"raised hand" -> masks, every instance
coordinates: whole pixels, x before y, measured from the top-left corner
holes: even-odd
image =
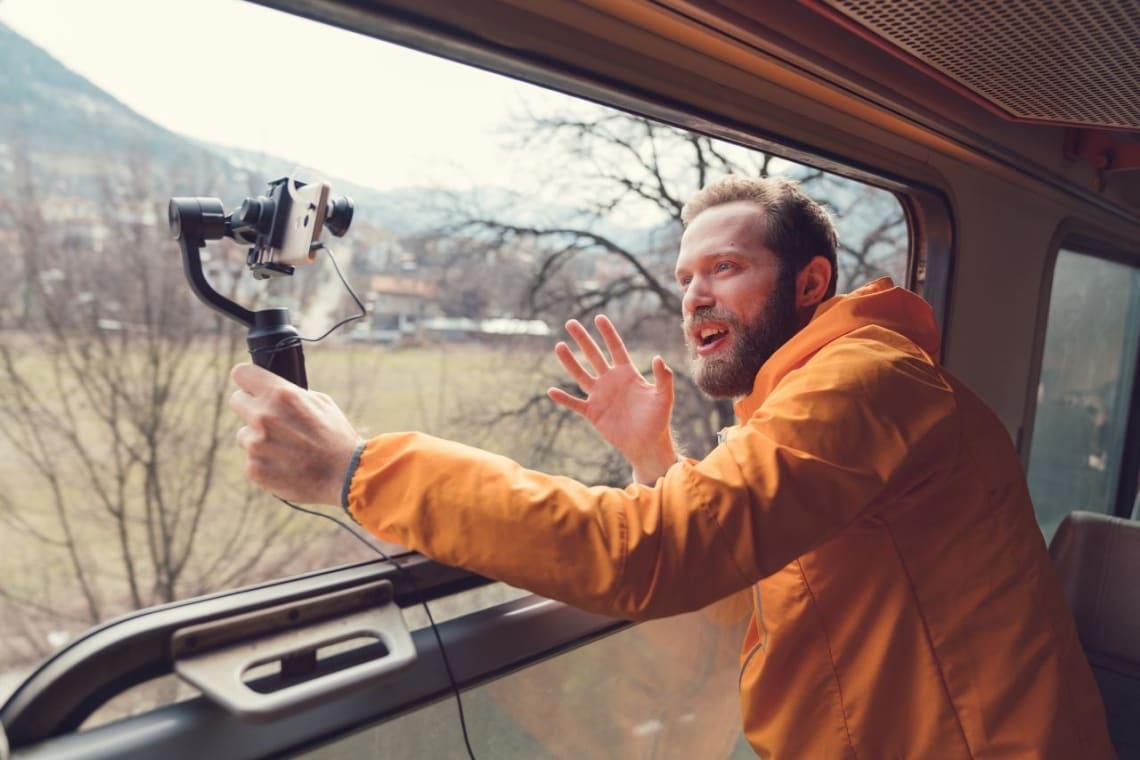
[[[673,373],[659,355],[652,360],[653,384],[649,383],[635,367],[618,332],[608,318],[599,315],[594,322],[612,360],[608,360],[587,330],[576,320],[567,321],[566,328],[593,371],[583,366],[566,342],[559,342],[555,349],[556,357],[586,395],[583,400],[558,388],[548,389],[548,396],[552,401],[585,417],[605,440],[621,452],[633,467],[635,479],[643,483],[654,483],[677,459],[677,451],[671,433],[670,424],[674,398]]]

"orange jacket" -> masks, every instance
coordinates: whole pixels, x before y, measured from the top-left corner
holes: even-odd
[[[740,686],[746,736],[763,758],[1050,758],[1113,758],[1098,693],[1034,516],[1018,457],[1003,426],[979,400],[936,363],[940,343],[932,312],[919,297],[882,280],[819,306],[815,317],[761,368],[752,393],[735,407],[740,423],[706,459],[677,463],[652,487],[606,488],[531,471],[501,456],[420,434],[386,434],[368,441],[350,484],[346,506],[364,527],[432,557],[589,610],[639,619],[692,611],[754,584],[755,612],[743,647]]]

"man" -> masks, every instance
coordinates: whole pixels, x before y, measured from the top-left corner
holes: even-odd
[[[611,323],[596,320],[611,362],[580,324],[567,324],[590,368],[581,365],[564,343],[555,352],[586,395],[583,400],[553,389],[551,399],[582,414],[631,462],[637,482],[626,489],[598,488],[524,469],[503,457],[415,433],[381,435],[364,444],[329,398],[294,387],[249,365],[236,368],[234,407],[248,425],[239,432],[249,478],[286,499],[342,504],[365,528],[436,558],[593,611],[639,619],[691,611],[752,585],[756,608],[744,643],[740,681],[744,730],[754,749],[764,758],[1105,758],[1113,756],[1097,691],[1033,515],[1019,461],[1004,428],[979,400],[937,364],[939,336],[930,308],[918,297],[883,280],[835,298],[836,237],[826,213],[790,182],[729,177],[703,190],[688,203],[676,273],[683,295],[684,328],[697,383],[711,396],[734,398],[739,423],[703,461],[679,460],[670,435],[672,375],[659,356],[653,360],[654,385],[639,377]]]

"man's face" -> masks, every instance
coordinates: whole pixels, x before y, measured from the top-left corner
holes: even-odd
[[[675,274],[683,292],[683,329],[693,375],[698,387],[712,398],[731,398],[747,395],[762,364],[799,329],[795,303],[795,276],[783,276],[777,255],[764,246],[764,217],[762,207],[753,202],[739,201],[709,208],[693,219],[682,238]]]

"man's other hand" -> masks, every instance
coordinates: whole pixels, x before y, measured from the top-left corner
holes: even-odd
[[[613,362],[608,360],[585,328],[576,319],[566,323],[566,329],[593,370],[588,372],[565,342],[558,343],[554,351],[561,364],[586,395],[584,400],[557,388],[548,389],[548,396],[554,402],[583,416],[595,427],[605,440],[621,452],[633,467],[635,480],[644,483],[654,483],[678,459],[670,427],[674,398],[673,373],[659,355],[652,360],[653,384],[648,383],[634,365],[617,330],[607,317],[599,315],[594,321]]]
[[[246,424],[237,432],[237,443],[248,453],[245,476],[263,488],[284,499],[306,503],[339,505],[343,480],[361,438],[331,398],[322,393],[305,390],[263,369],[250,364],[239,364],[230,375],[239,388],[231,397],[230,406]]]

